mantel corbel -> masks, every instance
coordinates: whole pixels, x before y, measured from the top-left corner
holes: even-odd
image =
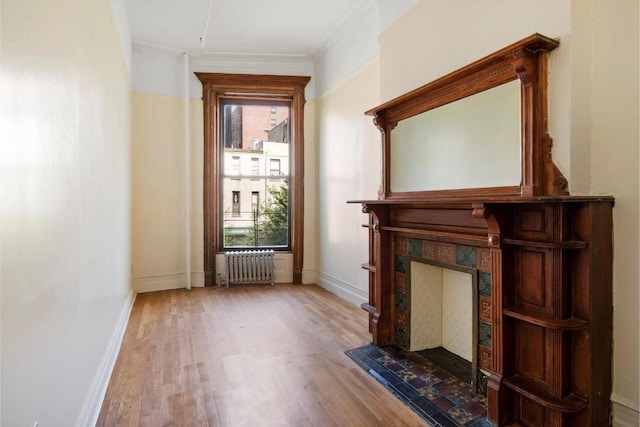
[[[486,221],[488,228],[487,241],[489,248],[500,248],[500,227],[499,223],[492,213],[490,209],[483,203],[472,203],[472,216],[475,218],[483,219]]]

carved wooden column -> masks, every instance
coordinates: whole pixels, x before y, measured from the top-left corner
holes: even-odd
[[[369,220],[368,224],[370,240],[369,245],[369,263],[361,266],[369,272],[369,302],[360,306],[369,313],[370,322],[369,329],[372,334],[372,342],[377,345],[385,345],[393,342],[393,290],[390,265],[391,259],[391,238],[389,233],[381,230],[381,226],[387,224],[389,217],[389,207],[382,205],[374,206],[366,205],[362,208],[364,213],[369,213]]]

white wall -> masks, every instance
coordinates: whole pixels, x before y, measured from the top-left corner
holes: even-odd
[[[367,236],[358,226],[367,219],[355,206],[350,211],[343,202],[356,198],[377,198],[374,189],[379,183],[378,161],[367,161],[370,152],[354,155],[353,151],[366,149],[378,154],[380,137],[372,124],[358,121],[365,110],[437,78],[535,32],[559,39],[562,45],[551,54],[549,74],[549,133],[554,140],[553,159],[568,178],[572,194],[611,194],[617,199],[614,211],[614,378],[613,394],[615,426],[638,426],[638,294],[639,224],[638,103],[639,17],[638,2],[630,0],[611,2],[600,0],[486,0],[482,2],[459,0],[424,0],[379,35],[379,76],[372,74],[371,63],[342,80],[329,76],[321,81],[340,81],[320,97],[317,107],[319,215],[319,283],[354,302],[366,297],[366,273],[357,273],[358,266],[367,260]],[[338,47],[331,58],[329,63],[349,60],[349,49]],[[318,70],[330,69],[320,63]]]
[[[130,103],[131,88],[126,61],[107,1],[76,0],[53,2],[42,0],[3,0],[1,29],[2,139],[1,151],[2,221],[1,307],[2,426],[32,426],[36,420],[43,426],[91,425],[99,409],[134,295],[130,286]]]

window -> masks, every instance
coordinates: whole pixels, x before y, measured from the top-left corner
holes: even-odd
[[[281,168],[280,159],[270,159],[270,175],[274,175],[278,176],[281,175]]]
[[[255,218],[259,216],[259,211],[260,193],[256,191],[252,192],[252,212]]]
[[[238,191],[232,191],[232,215],[238,217],[236,216],[240,216],[240,192]]]
[[[231,166],[232,168],[232,172],[230,172],[234,175],[240,175],[240,157],[238,156],[232,156]]]
[[[225,250],[250,247],[289,248],[289,226],[290,220],[289,197],[289,188],[290,176],[288,176],[291,145],[287,142],[291,138],[286,138],[281,141],[264,141],[261,149],[254,149],[251,143],[263,132],[262,125],[269,117],[271,107],[265,105],[263,100],[241,99],[234,97],[224,98],[219,101],[225,107],[220,110],[219,123],[231,122],[229,115],[242,117],[241,126],[238,131],[244,138],[237,144],[230,144],[225,140],[220,141],[220,148],[224,154],[222,158],[223,165],[222,170],[229,170],[229,161],[231,165],[229,174],[224,174],[220,183],[220,199],[223,205],[222,227],[223,231],[221,245]],[[252,209],[240,210],[240,192],[252,195]],[[291,108],[291,101],[281,100],[277,103],[281,115],[288,116]],[[260,157],[264,158],[261,163],[269,165],[270,171],[260,174]],[[254,195],[256,200],[265,200],[264,206],[253,205]],[[242,168],[243,164],[251,165],[250,171]]]
[[[304,183],[303,130],[304,89],[310,77],[227,74],[215,73],[195,73],[203,85],[204,121],[204,255],[205,285],[215,285],[215,257],[218,253],[236,248],[270,247],[276,250],[291,252],[293,256],[293,282],[301,283],[303,259],[303,187]],[[278,134],[272,135],[274,141],[266,137],[264,125],[274,118],[278,123],[286,121],[286,126],[277,126]],[[251,195],[251,211],[239,209],[242,193]],[[233,191],[238,191],[238,216],[234,216]],[[254,125],[251,107],[262,111]],[[270,161],[275,155],[280,167]],[[254,218],[253,211],[258,211],[258,218]],[[256,172],[254,157],[258,159]],[[246,162],[246,169],[240,167]],[[279,174],[271,175],[277,169]]]
[[[270,120],[270,124],[272,128],[276,126],[277,122],[276,118],[271,118]]]

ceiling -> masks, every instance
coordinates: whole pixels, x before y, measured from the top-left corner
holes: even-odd
[[[324,47],[333,36],[343,31],[376,4],[376,0],[167,0],[125,0],[134,44],[160,47],[196,55],[201,54],[283,55],[311,57]]]

